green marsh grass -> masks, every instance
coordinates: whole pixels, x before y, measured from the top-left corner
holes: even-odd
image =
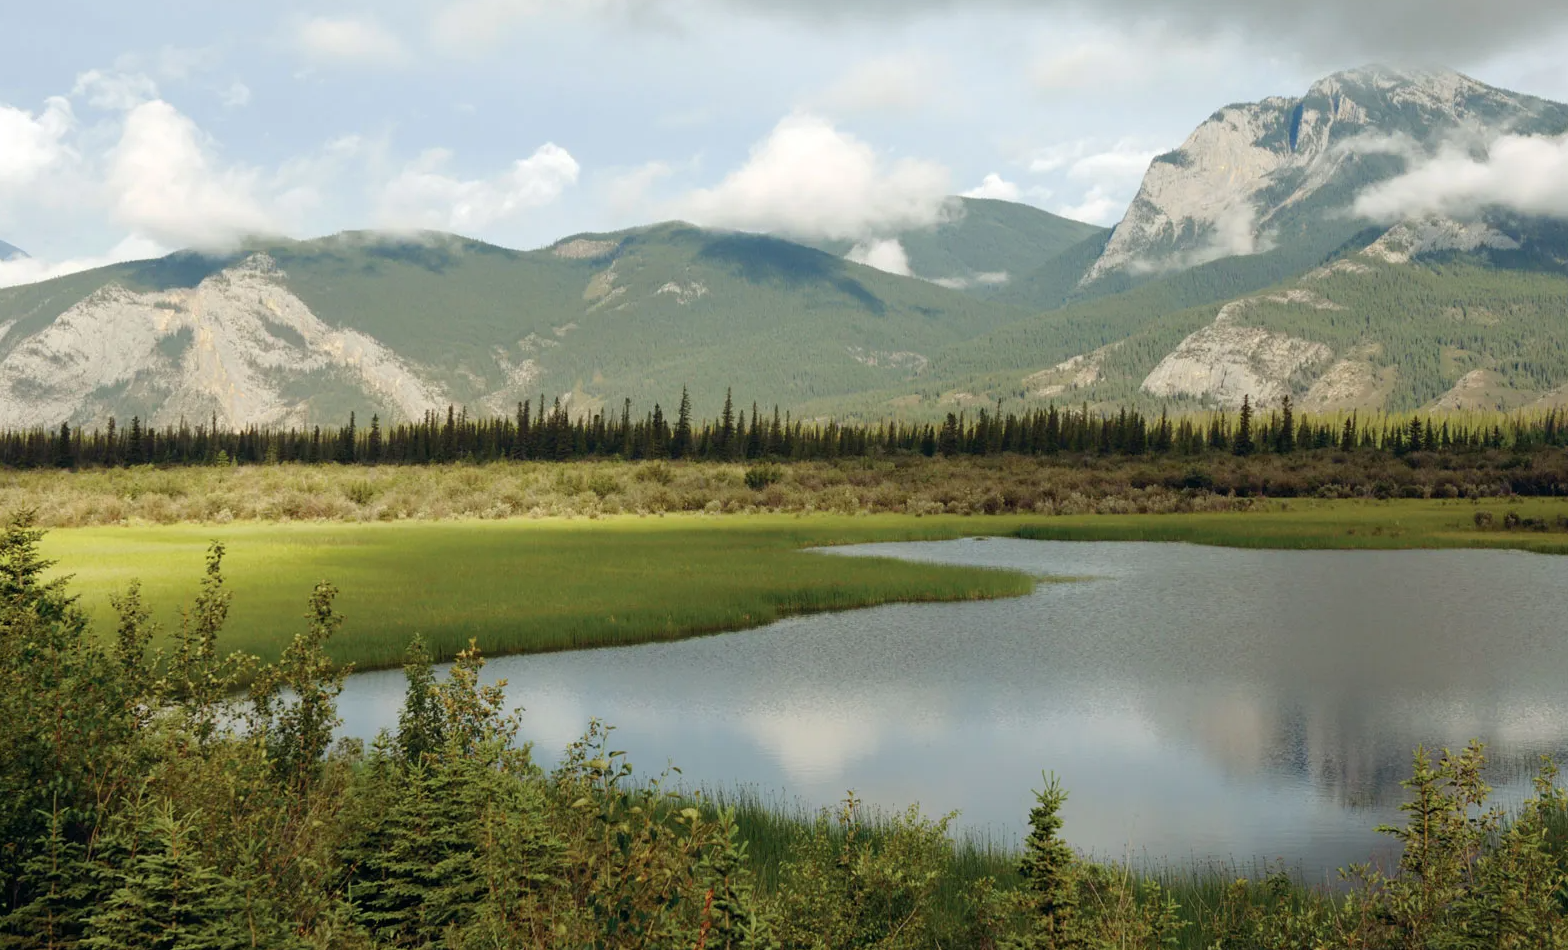
[[[1372,550],[1439,548],[1507,548],[1554,554],[1568,553],[1568,531],[1504,530],[1501,526],[1507,512],[1551,523],[1568,513],[1568,499],[1517,498],[1470,500],[1299,500],[1262,502],[1251,511],[1153,515],[1086,515],[1037,519],[1017,529],[1017,536],[1039,540],[1164,541],[1242,548]],[[1496,523],[1491,531],[1478,529],[1475,518],[1478,512],[1492,513]]]
[[[310,522],[108,527],[55,529],[43,548],[75,582],[100,629],[114,629],[109,597],[139,578],[158,619],[171,629],[196,590],[206,546],[215,539],[227,544],[226,573],[235,596],[226,645],[272,659],[295,631],[312,585],[325,578],[341,588],[339,607],[348,620],[333,646],[334,659],[366,669],[398,665],[409,638],[420,632],[439,658],[448,658],[474,638],[489,655],[625,645],[759,626],[791,614],[848,609],[892,602],[946,601],[1021,596],[1042,579],[1012,572],[809,553],[802,548],[885,541],[941,540],[981,534],[1055,540],[1158,541],[1286,549],[1511,548],[1568,554],[1568,533],[1476,529],[1475,512],[1491,511],[1500,525],[1506,512],[1551,523],[1568,512],[1566,500],[1530,499],[1514,501],[1273,501],[1247,512],[1079,516],[737,515],[372,523]]]
[[[1026,595],[1036,580],[1016,572],[824,555],[801,548],[884,540],[945,539],[1017,528],[1017,520],[772,515],[728,518],[691,517],[483,522],[409,522],[389,524],[296,523],[53,530],[43,549],[68,574],[99,629],[114,629],[110,596],[140,578],[145,598],[167,630],[177,624],[179,607],[193,597],[209,542],[226,543],[225,574],[234,597],[224,646],[273,659],[300,626],[311,586],[326,578],[341,588],[338,608],[347,620],[332,645],[333,658],[364,669],[399,665],[408,640],[420,632],[437,658],[449,658],[473,639],[490,655],[623,645],[759,626],[791,614],[846,609],[898,601],[946,601]]]

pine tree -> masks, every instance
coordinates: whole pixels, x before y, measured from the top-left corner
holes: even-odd
[[[298,946],[280,927],[250,919],[241,885],[206,864],[199,855],[191,826],[177,817],[167,802],[153,812],[145,834],[149,844],[126,863],[122,882],[89,920],[83,950],[236,950],[258,946]],[[266,933],[266,940],[256,941],[257,930]]]
[[[1024,843],[1024,854],[1018,867],[1034,917],[1028,946],[1051,950],[1081,945],[1076,939],[1079,921],[1079,898],[1077,882],[1077,858],[1071,848],[1059,835],[1063,822],[1059,812],[1068,797],[1057,776],[1047,776],[1044,788],[1036,793],[1036,803],[1029,815],[1030,832]]]
[[[369,433],[367,438],[366,457],[373,464],[378,463],[382,460],[383,452],[383,439],[378,414],[373,414]]]
[[[1276,452],[1288,454],[1296,449],[1296,432],[1291,397],[1287,394],[1282,398],[1281,409],[1280,427],[1276,437]]]
[[[1244,395],[1243,405],[1240,410],[1237,429],[1232,448],[1234,455],[1245,456],[1252,454],[1255,449],[1252,431],[1252,419],[1253,411],[1250,405],[1250,396]]]
[[[690,398],[687,390],[684,386],[679,406],[677,423],[670,448],[671,457],[677,459],[689,457],[694,450]]]

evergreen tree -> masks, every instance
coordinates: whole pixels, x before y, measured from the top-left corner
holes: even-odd
[[[383,448],[382,433],[378,414],[373,414],[369,433],[367,438],[366,457],[372,464],[379,463],[383,456]]]
[[[1280,416],[1280,424],[1276,439],[1275,450],[1280,453],[1289,453],[1294,451],[1296,447],[1296,432],[1291,397],[1287,394],[1282,398]]]
[[[678,417],[670,449],[670,457],[677,459],[689,457],[694,451],[691,404],[688,391],[684,386],[679,406]]]
[[[1250,405],[1250,396],[1244,395],[1243,405],[1240,410],[1237,428],[1232,447],[1232,451],[1235,455],[1244,456],[1252,454],[1255,449],[1252,430],[1252,419],[1253,411]]]
[[[1029,815],[1030,832],[1025,841],[1019,870],[1033,916],[1032,928],[1023,946],[1043,950],[1056,950],[1084,945],[1079,932],[1080,903],[1077,879],[1077,858],[1071,848],[1059,835],[1063,824],[1060,811],[1068,796],[1056,776],[1047,776],[1044,788],[1036,793],[1036,803]]]
[[[126,862],[121,883],[89,920],[82,950],[239,950],[259,946],[294,947],[298,942],[272,921],[257,921],[247,911],[247,903],[240,884],[203,862],[190,824],[178,818],[167,802],[154,809],[144,835],[148,844]]]

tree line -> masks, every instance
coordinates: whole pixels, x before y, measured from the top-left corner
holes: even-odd
[[[637,417],[627,399],[618,413],[601,410],[574,416],[560,400],[519,403],[512,416],[475,416],[453,405],[417,420],[384,425],[377,414],[363,425],[353,412],[344,426],[221,428],[215,416],[207,423],[152,426],[135,416],[123,427],[112,417],[103,428],[61,427],[0,431],[0,467],[17,469],[299,463],[420,465],[464,461],[566,461],[578,459],[813,460],[888,455],[952,456],[1090,454],[1118,456],[1194,456],[1228,453],[1240,456],[1328,449],[1396,454],[1502,449],[1523,451],[1568,446],[1568,418],[1558,409],[1533,414],[1461,416],[1311,416],[1295,413],[1288,397],[1263,416],[1246,399],[1236,414],[1220,412],[1202,416],[1151,416],[1131,407],[1108,412],[1088,405],[1007,412],[1001,404],[974,412],[950,412],[941,423],[890,421],[860,424],[795,419],[779,410],[738,409],[729,395],[717,419],[694,420],[689,397],[684,391],[673,419],[658,405]]]

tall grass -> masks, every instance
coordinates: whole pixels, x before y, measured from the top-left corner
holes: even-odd
[[[948,601],[1022,595],[1033,589],[1035,579],[1013,572],[806,553],[804,547],[869,541],[953,538],[973,532],[973,519],[938,519],[757,516],[749,519],[618,519],[611,521],[413,522],[388,525],[324,524],[189,526],[53,531],[43,544],[103,630],[115,629],[109,597],[138,577],[156,617],[170,630],[177,625],[179,607],[191,599],[208,542],[222,539],[230,551],[224,569],[235,599],[225,638],[230,647],[272,659],[293,635],[313,584],[327,578],[343,591],[338,603],[346,622],[331,646],[333,659],[365,668],[397,666],[413,634],[421,633],[437,658],[449,658],[476,638],[490,655],[625,645],[763,625],[789,615],[903,601]],[[999,520],[986,527],[1005,531],[1019,522]]]

